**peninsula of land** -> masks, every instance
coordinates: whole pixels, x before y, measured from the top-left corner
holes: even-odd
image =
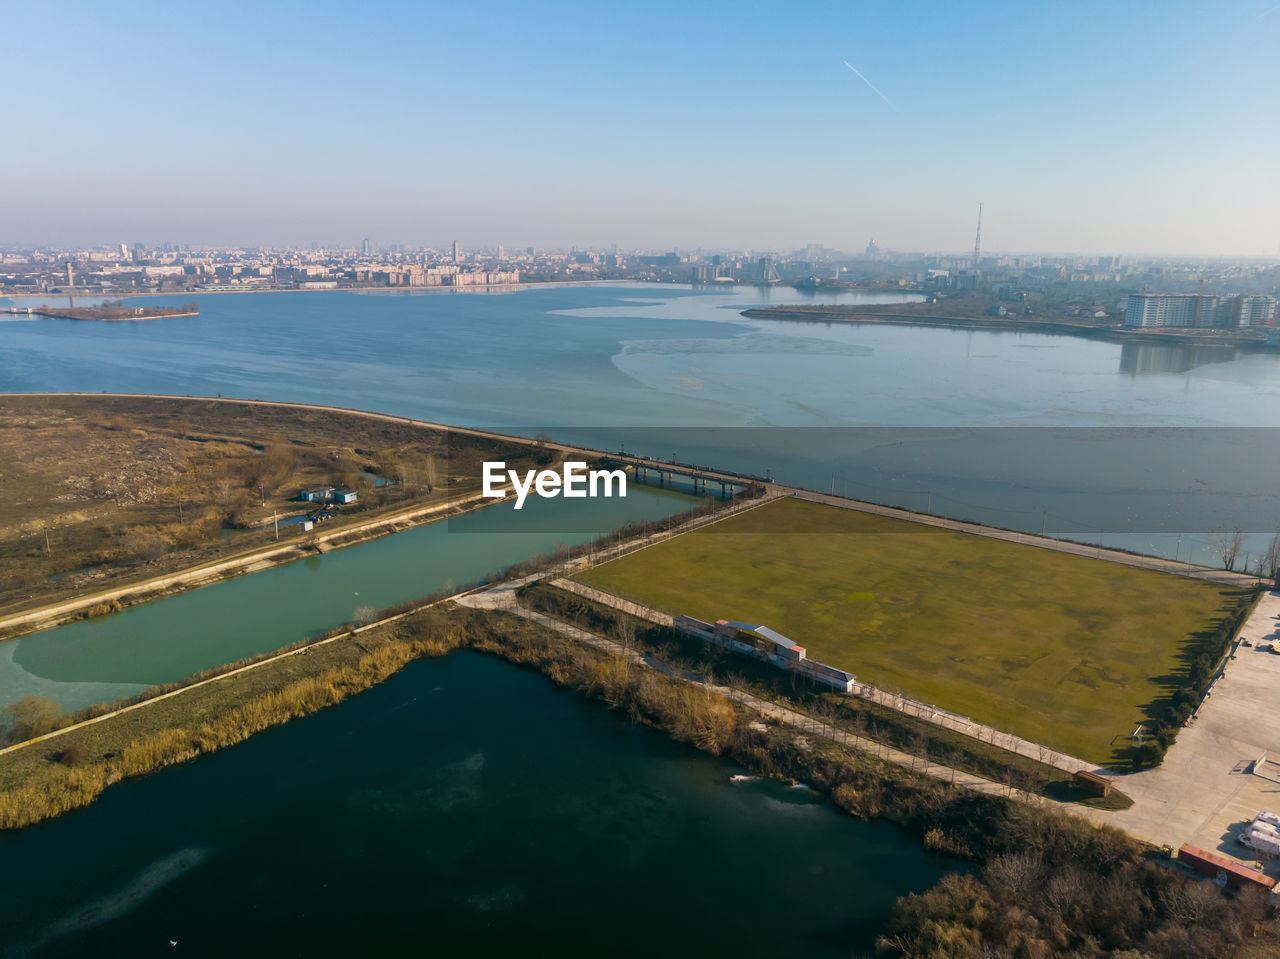
[[[52,307],[45,305],[34,307],[10,307],[8,313],[41,316],[48,318],[113,322],[148,320],[198,316],[199,312],[196,302],[189,302],[177,307],[126,307],[121,304],[92,307]]]
[[[1045,317],[1034,315],[961,315],[954,311],[932,313],[926,304],[906,304],[901,310],[892,306],[828,305],[784,305],[747,309],[740,314],[746,318],[812,322],[936,327],[997,332],[1023,332],[1071,336],[1121,343],[1145,343],[1230,349],[1267,349],[1266,331],[1257,329],[1228,330],[1220,329],[1127,329],[1108,319],[1095,320],[1070,317]]]

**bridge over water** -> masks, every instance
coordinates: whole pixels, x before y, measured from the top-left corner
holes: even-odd
[[[717,483],[720,488],[720,499],[732,498],[735,490],[751,485],[770,486],[772,482],[771,478],[673,461],[661,461],[650,457],[634,456],[619,452],[599,454],[598,460],[605,468],[621,468],[629,470],[636,479],[643,483],[655,483],[659,486],[672,486],[677,476],[685,479],[692,485],[694,493],[706,493]]]

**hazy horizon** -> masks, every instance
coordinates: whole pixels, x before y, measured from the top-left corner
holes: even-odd
[[[1163,4],[1040,6],[1009,2],[974,6],[806,4],[779,6],[646,4],[642,10],[583,4],[489,5],[482,17],[454,4],[229,4],[207,9],[142,2],[123,10],[57,2],[9,11],[8,35],[55,48],[56,56],[17,70],[10,149],[1,158],[0,244],[26,247],[175,242],[201,246],[357,246],[366,235],[377,245],[567,248],[789,250],[816,243],[856,254],[873,238],[887,250],[971,251],[978,203],[983,201],[983,249],[1047,254],[1271,258],[1280,253],[1280,192],[1277,188],[1280,11],[1271,0],[1214,6],[1186,1]]]

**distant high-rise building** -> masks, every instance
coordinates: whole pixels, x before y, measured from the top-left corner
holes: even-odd
[[[1199,297],[1192,294],[1133,294],[1128,297],[1124,325],[1128,328],[1154,328],[1165,327],[1188,328],[1195,327],[1200,308]]]
[[[459,242],[455,240],[452,245],[452,255],[454,264],[460,264],[462,259]]]
[[[1215,295],[1197,294],[1135,294],[1128,297],[1124,325],[1128,328],[1235,328],[1272,324],[1275,316],[1275,298],[1263,295],[1237,296],[1222,299]]]
[[[73,265],[69,260],[66,265],[67,283],[69,287],[74,287]]]
[[[121,243],[120,248],[120,253],[123,258],[127,258],[129,254],[128,247],[126,243]]]
[[[1276,299],[1268,295],[1237,296],[1231,305],[1232,325],[1238,327],[1269,325],[1274,323],[1276,308]]]
[[[497,248],[497,259],[500,261],[504,259],[504,248],[502,244],[499,244]]]
[[[1196,297],[1194,326],[1198,328],[1213,328],[1223,326],[1225,314],[1218,296],[1212,295],[1198,294]]]
[[[368,255],[370,252],[370,239],[367,237],[362,240],[361,251],[363,255]]]

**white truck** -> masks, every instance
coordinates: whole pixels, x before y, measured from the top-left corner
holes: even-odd
[[[1280,856],[1280,834],[1275,827],[1267,823],[1255,821],[1247,826],[1240,834],[1241,843],[1265,855],[1272,856]]]

